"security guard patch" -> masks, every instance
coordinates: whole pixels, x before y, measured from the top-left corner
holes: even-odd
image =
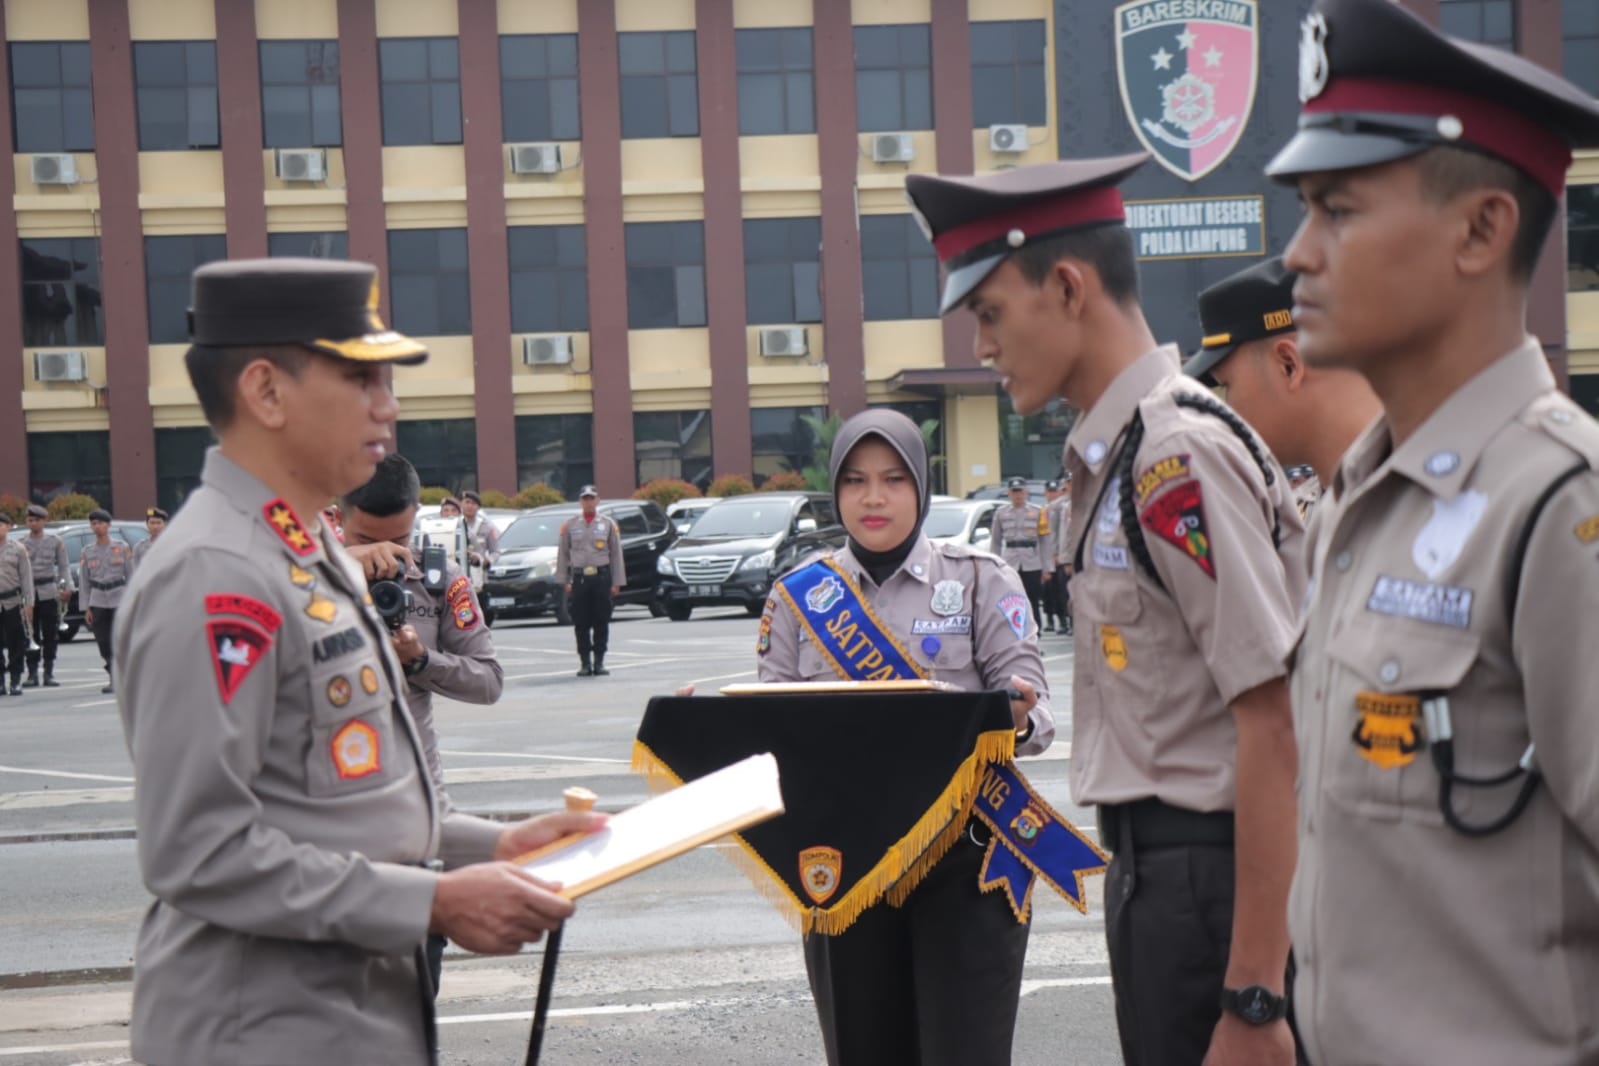
[[[470,580],[462,575],[452,583],[447,593],[447,602],[457,629],[464,630],[474,627],[478,621],[478,615],[472,600]]]
[[[307,531],[290,505],[280,498],[271,501],[262,508],[269,525],[283,542],[297,556],[302,557],[316,553],[316,543]]]
[[[349,680],[340,674],[329,681],[326,688],[326,695],[330,703],[336,708],[341,708],[347,705],[352,697],[353,691]]]
[[[1216,572],[1204,517],[1201,484],[1197,481],[1188,481],[1170,489],[1148,504],[1141,513],[1141,521],[1144,526],[1184,551],[1206,575],[1215,580]]]
[[[1118,627],[1111,625],[1100,625],[1100,643],[1102,655],[1106,663],[1113,671],[1120,672],[1128,666],[1128,655],[1125,641]]]
[[[808,895],[818,905],[825,903],[835,892],[840,882],[842,867],[842,856],[839,850],[824,846],[803,849],[799,855],[801,881]]]
[[[1020,593],[1011,593],[1001,598],[996,606],[1019,640],[1025,638],[1027,629],[1027,622],[1030,615],[1030,606],[1026,597]]]
[[[759,656],[764,656],[770,651],[773,607],[769,599],[766,608],[763,612],[759,625],[757,645],[756,651]]]
[[[357,718],[349,722],[336,732],[331,741],[332,755],[338,775],[342,779],[357,779],[381,770],[378,734],[372,727]]]
[[[360,672],[359,679],[362,690],[369,695],[373,695],[378,692],[380,687],[378,675],[372,666],[363,666]]]
[[[208,622],[206,627],[214,671],[220,696],[224,705],[228,705],[244,681],[270,649],[274,639],[268,633],[247,622],[234,619],[216,619]]]
[[[1414,761],[1423,744],[1420,728],[1421,717],[1419,696],[1412,694],[1388,694],[1360,690],[1356,696],[1357,722],[1351,738],[1360,756],[1384,770],[1406,766]]]
[[[1179,454],[1165,457],[1157,461],[1139,476],[1136,485],[1137,504],[1141,506],[1151,498],[1157,490],[1173,481],[1188,477],[1190,473],[1189,454]]]

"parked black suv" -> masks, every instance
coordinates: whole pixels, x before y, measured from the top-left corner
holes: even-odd
[[[825,493],[753,493],[725,499],[705,510],[672,549],[662,554],[657,565],[655,597],[673,621],[687,620],[696,606],[742,605],[752,617],[761,613],[774,576],[780,576],[811,552],[842,546],[846,533],[837,518],[832,497]]]
[[[500,556],[487,572],[481,599],[488,618],[535,617],[551,613],[562,626],[571,622],[563,589],[567,576],[555,573],[560,525],[581,515],[581,506],[575,502],[536,508],[513,521],[500,536]],[[616,603],[651,603],[658,555],[676,541],[677,533],[661,508],[652,501],[630,499],[600,502],[598,513],[614,521],[620,534],[627,580]]]
[[[78,565],[84,546],[95,541],[94,533],[86,521],[79,520],[47,524],[46,531],[61,537],[67,549],[75,587],[78,579]],[[67,607],[61,619],[63,626],[58,638],[63,642],[72,642],[84,624],[84,616],[76,586]],[[110,537],[132,547],[148,538],[148,531],[142,522],[117,520],[111,523]],[[10,539],[19,541],[29,535],[30,531],[20,524],[10,535]]]

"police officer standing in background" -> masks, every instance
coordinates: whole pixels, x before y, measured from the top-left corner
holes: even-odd
[[[481,515],[481,496],[474,490],[468,490],[462,494],[461,503],[468,541],[469,560],[475,572],[480,576],[499,556],[499,533],[487,516]]]
[[[1011,477],[1008,482],[1009,505],[998,508],[994,516],[992,541],[995,553],[1018,572],[1030,603],[1036,627],[1042,632],[1043,624],[1040,603],[1043,594],[1042,577],[1046,547],[1051,531],[1045,510],[1029,502],[1027,481],[1020,477]]]
[[[559,535],[557,571],[565,576],[565,589],[576,634],[577,648],[581,664],[576,676],[608,675],[604,665],[613,601],[626,580],[619,533],[611,519],[597,515],[598,493],[594,485],[585,485],[580,492],[582,514],[562,524]]]
[[[203,411],[220,442],[207,453],[202,480],[131,585],[117,637],[119,705],[134,766],[140,873],[155,899],[138,934],[130,1037],[135,1060],[160,1066],[238,1062],[379,1062],[415,1066],[436,1062],[433,991],[423,951],[428,932],[442,933],[473,952],[512,954],[570,915],[573,906],[507,860],[563,835],[603,826],[603,817],[558,814],[505,827],[447,810],[426,765],[423,742],[402,694],[408,684],[383,623],[366,601],[366,582],[319,516],[327,501],[369,481],[392,440],[398,408],[392,389],[392,363],[425,359],[423,346],[385,328],[377,314],[378,279],[366,263],[286,258],[212,263],[195,271],[187,370]]]
[[[124,594],[124,589],[132,573],[133,559],[131,550],[124,542],[110,538],[111,514],[103,509],[95,509],[89,516],[90,526],[97,540],[81,549],[78,582],[80,603],[84,608],[85,619],[94,635],[108,675],[113,675],[113,637],[115,618]],[[108,684],[102,688],[102,694],[112,694],[115,683],[108,679]]]
[[[151,549],[164,530],[170,517],[167,511],[158,507],[149,507],[146,513],[146,526],[149,537],[133,547],[131,555],[130,574],[141,562]]]
[[[1289,948],[1285,901],[1294,866],[1295,750],[1283,659],[1292,643],[1304,531],[1279,467],[1237,416],[1180,371],[1176,349],[1157,346],[1139,306],[1135,249],[1116,184],[1148,160],[1142,155],[1039,164],[979,177],[908,176],[907,191],[929,232],[946,273],[942,311],[966,307],[977,317],[976,355],[996,368],[1019,414],[1037,412],[1057,395],[1083,412],[1068,437],[1063,464],[1073,481],[1074,730],[1070,774],[1074,803],[1099,805],[1100,835],[1114,854],[1106,879],[1106,928],[1123,1059],[1132,1066],[1190,1066],[1203,1062],[1288,1065],[1296,1054],[1285,1016]]]
[[[73,587],[72,571],[64,540],[46,530],[48,511],[44,506],[32,504],[28,507],[26,520],[30,533],[22,542],[31,559],[35,598],[32,623],[33,643],[39,647],[28,651],[28,679],[23,687],[36,687],[41,683],[39,670],[41,653],[43,658],[43,686],[58,687],[53,671],[58,645],[61,607],[69,602]]]
[[[1056,619],[1055,629],[1062,634],[1071,635],[1072,631],[1069,607],[1068,568],[1063,561],[1069,537],[1071,500],[1069,479],[1061,478],[1047,481],[1045,514],[1051,532],[1044,542],[1043,560],[1044,570],[1044,597],[1046,613]]]
[[[0,685],[4,684],[8,667],[10,680],[9,695],[20,696],[28,628],[33,618],[34,588],[31,560],[26,550],[10,538],[13,522],[9,513],[0,511]]]
[[[1599,147],[1599,101],[1524,57],[1443,35],[1389,0],[1319,0],[1303,25],[1299,132],[1268,166],[1270,176],[1295,183],[1307,211],[1283,258],[1294,272],[1299,348],[1309,366],[1358,370],[1382,402],[1382,417],[1355,441],[1339,466],[1312,528],[1312,587],[1292,675],[1300,758],[1300,859],[1289,910],[1297,963],[1296,1018],[1316,1065],[1483,1063],[1549,1066],[1599,1062],[1599,745],[1599,616],[1599,425],[1559,390],[1540,343],[1526,328],[1529,283],[1555,219],[1574,149]]]

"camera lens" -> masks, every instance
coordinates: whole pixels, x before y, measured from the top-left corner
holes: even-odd
[[[400,584],[391,580],[382,580],[370,584],[369,591],[373,605],[379,615],[390,628],[395,628],[401,624],[408,608],[408,594]]]

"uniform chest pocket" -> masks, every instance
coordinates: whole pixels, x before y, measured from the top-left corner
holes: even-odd
[[[1330,639],[1326,651],[1333,664],[1328,680],[1327,720],[1319,726],[1323,734],[1323,779],[1331,797],[1356,813],[1386,820],[1413,820],[1442,825],[1438,802],[1439,779],[1428,752],[1422,698],[1456,689],[1477,660],[1481,639],[1474,634],[1403,622],[1375,621],[1368,618]],[[1457,714],[1456,747],[1459,753],[1466,740]]]
[[[392,779],[401,769],[402,747],[395,733],[396,719],[392,705],[393,695],[379,659],[368,650],[366,654],[356,654],[314,666],[310,672],[309,693],[311,743],[307,754],[306,777],[309,794],[316,797],[339,796],[376,787]]]
[[[1090,570],[1072,582],[1071,592],[1075,607],[1080,611],[1083,619],[1090,622],[1120,625],[1135,622],[1141,614],[1142,600],[1136,581],[1130,574],[1107,574]]]

